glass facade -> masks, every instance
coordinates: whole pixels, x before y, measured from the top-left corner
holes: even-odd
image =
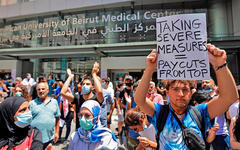
[[[66,78],[66,72],[67,68],[71,68],[73,74],[74,72],[76,78],[77,77],[81,77],[84,73],[88,73],[86,74],[91,75],[92,67],[95,61],[100,62],[100,57],[77,57],[75,58],[64,58],[46,59],[40,59],[40,67],[39,65],[40,70],[38,71],[37,75],[40,75],[41,74],[46,76],[50,74],[52,74],[55,78],[59,78],[63,80],[67,79]]]

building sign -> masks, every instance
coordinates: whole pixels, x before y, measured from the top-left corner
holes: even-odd
[[[112,11],[98,11],[85,13],[73,14],[69,15],[35,19],[27,21],[20,21],[5,25],[2,24],[0,30],[0,48],[29,47],[40,47],[59,46],[74,45],[97,44],[124,43],[127,42],[150,41],[156,41],[155,33],[156,35],[156,18],[170,15],[183,14],[183,13],[204,12],[207,10],[203,9],[156,9],[154,10],[135,10],[134,13],[130,10]]]
[[[157,18],[156,24],[157,28],[157,49],[159,54],[158,57],[158,78],[161,79],[184,80],[206,80],[210,79],[210,70],[209,65],[208,52],[206,47],[207,41],[206,19],[206,15],[202,13],[197,14],[186,14],[169,16],[165,17]]]

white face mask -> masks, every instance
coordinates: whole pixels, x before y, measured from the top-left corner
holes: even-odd
[[[17,121],[14,122],[17,126],[21,128],[25,128],[26,126],[30,125],[30,124],[32,120],[32,115],[31,111],[29,111],[22,114],[19,114],[17,117]]]

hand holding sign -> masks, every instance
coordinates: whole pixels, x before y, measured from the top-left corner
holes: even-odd
[[[99,71],[99,63],[97,62],[95,62],[92,69],[92,74],[97,74]]]
[[[67,71],[68,76],[72,78],[74,77],[74,74],[71,73],[71,69],[68,68]]]
[[[226,52],[223,50],[221,50],[213,45],[209,44],[207,46],[210,63],[214,66],[215,69],[220,66],[226,63],[226,57],[227,59]]]
[[[152,71],[156,71],[155,70],[157,66],[157,58],[158,54],[157,50],[153,49],[155,50],[151,50],[153,51],[147,56],[146,61],[146,70]]]

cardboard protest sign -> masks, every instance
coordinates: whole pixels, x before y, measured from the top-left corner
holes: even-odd
[[[101,78],[107,78],[107,69],[101,69]]]
[[[197,80],[210,79],[210,74],[208,54],[206,46],[207,42],[206,19],[206,15],[202,13],[201,14],[186,14],[170,16],[163,17],[157,18],[156,22],[157,32],[157,49],[159,54],[158,57],[158,69],[157,73],[158,75],[158,79],[163,79],[186,80]]]

